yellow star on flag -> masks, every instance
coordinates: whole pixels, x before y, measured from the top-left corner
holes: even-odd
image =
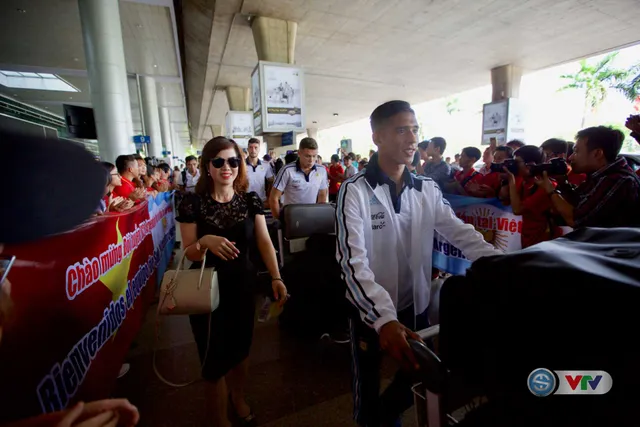
[[[106,273],[98,278],[111,292],[113,296],[112,299],[115,302],[123,295],[128,304],[126,293],[128,282],[128,276],[131,262],[134,251],[131,251],[127,256],[123,258],[121,262],[113,267]],[[123,244],[123,239],[118,226],[119,218],[116,224],[117,240],[117,244]]]

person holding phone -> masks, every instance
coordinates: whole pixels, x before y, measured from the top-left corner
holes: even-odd
[[[227,416],[228,398],[239,423],[247,426],[256,425],[255,417],[245,399],[244,390],[248,373],[248,357],[253,335],[255,307],[253,290],[256,274],[249,256],[249,251],[256,246],[270,274],[273,296],[283,305],[287,297],[287,291],[279,273],[275,251],[267,229],[261,196],[254,192],[247,192],[248,184],[245,161],[237,144],[224,137],[215,137],[203,147],[200,175],[194,193],[185,193],[177,209],[177,217],[187,258],[194,262],[191,268],[199,268],[205,255],[207,267],[215,267],[218,274],[220,298],[220,305],[212,314],[190,315],[191,326],[203,366],[202,375],[207,383],[210,411],[214,415],[213,424],[217,427],[227,427],[231,425]]]

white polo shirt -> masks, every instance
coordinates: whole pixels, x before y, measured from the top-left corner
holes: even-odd
[[[255,168],[250,162],[248,157],[246,163],[246,167],[249,184],[248,192],[256,192],[264,202],[267,198],[265,180],[275,178],[270,164],[262,162],[259,159]]]
[[[198,168],[195,176],[194,177],[187,169],[185,174],[181,171],[179,175],[177,185],[185,187],[185,191],[191,193],[195,192],[195,187],[200,177],[200,171]],[[186,183],[183,182],[183,175],[187,175],[186,176]]]
[[[300,168],[299,161],[284,166],[281,170],[276,178],[273,186],[284,194],[282,199],[283,205],[294,204],[316,204],[319,191],[328,189],[328,178],[326,170],[323,166],[318,166],[315,163],[307,176]]]

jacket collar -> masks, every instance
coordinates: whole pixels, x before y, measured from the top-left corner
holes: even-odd
[[[302,169],[300,164],[300,160],[298,158],[295,163],[296,171],[298,171],[304,173]],[[314,164],[310,170],[310,172],[313,171],[317,170],[317,164],[314,163]]]
[[[365,178],[372,188],[375,189],[377,185],[387,184],[391,187],[395,188],[395,184],[380,168],[378,162],[378,153],[375,153],[369,162],[365,170]],[[414,188],[415,184],[415,179],[405,166],[402,177],[404,182],[404,185],[410,188]]]
[[[605,166],[592,174],[591,173],[591,178],[596,178],[607,173],[612,170],[614,171],[626,169],[631,169],[628,167],[625,157],[619,156],[615,161]]]

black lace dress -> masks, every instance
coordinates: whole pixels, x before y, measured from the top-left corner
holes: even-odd
[[[220,203],[214,200],[208,195],[204,197],[193,193],[185,194],[177,208],[178,214],[176,221],[184,223],[195,223],[197,227],[197,238],[210,234],[224,237],[233,242],[240,253],[236,259],[227,262],[209,252],[207,254],[206,266],[214,266],[218,272],[220,295],[220,305],[211,315],[210,341],[209,350],[205,358],[209,328],[207,322],[209,315],[190,315],[190,322],[201,360],[204,365],[202,375],[205,380],[215,381],[224,376],[235,366],[248,356],[252,340],[254,322],[255,306],[253,292],[256,274],[249,257],[249,251],[255,247],[254,224],[255,215],[263,215],[261,199],[255,192],[236,194],[230,202]],[[200,268],[200,263],[194,263],[191,268]]]

